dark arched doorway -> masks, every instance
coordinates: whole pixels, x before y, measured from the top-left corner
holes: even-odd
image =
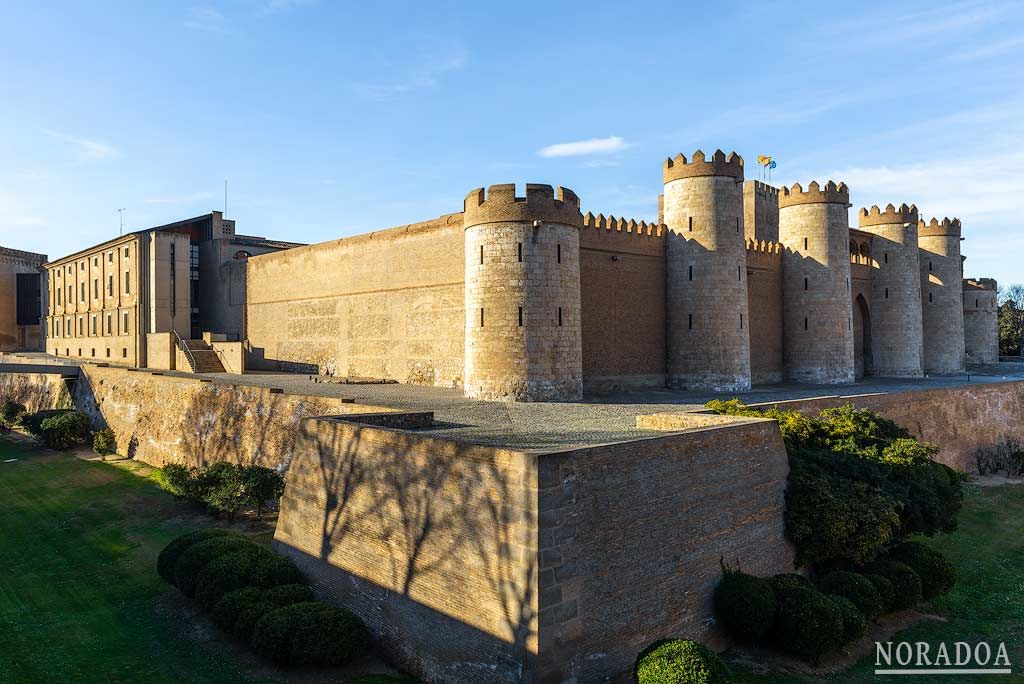
[[[858,294],[853,305],[853,324],[855,359],[856,378],[860,379],[867,375],[871,375],[873,370],[872,358],[871,329],[870,315],[866,300],[862,294]]]

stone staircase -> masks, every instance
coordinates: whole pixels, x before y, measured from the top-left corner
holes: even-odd
[[[197,373],[226,373],[225,369],[217,353],[213,350],[211,346],[201,339],[190,339],[182,341],[188,349],[194,362],[192,372]]]

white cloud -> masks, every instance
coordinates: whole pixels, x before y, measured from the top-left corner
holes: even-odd
[[[191,7],[183,23],[185,28],[195,31],[223,35],[231,33],[231,29],[225,16],[217,8],[210,6]]]
[[[620,137],[614,136],[603,138],[593,138],[585,140],[549,145],[537,151],[540,156],[548,158],[578,156],[615,153],[626,149],[629,145]]]
[[[110,144],[99,140],[71,135],[51,130],[43,129],[45,134],[63,142],[73,149],[81,162],[105,159],[116,156],[117,150]]]
[[[158,197],[145,199],[144,202],[148,204],[163,204],[167,205],[182,204],[187,204],[213,198],[214,194],[210,192],[196,192],[189,195],[174,197]]]
[[[962,62],[974,61],[996,57],[1012,52],[1019,47],[1024,47],[1024,36],[990,43],[955,53],[950,58],[951,61]]]
[[[406,69],[391,81],[363,82],[350,83],[348,87],[356,95],[367,99],[382,100],[391,99],[414,91],[436,87],[443,75],[464,68],[468,60],[468,55],[464,50],[456,49],[453,53],[440,58],[422,60],[419,66]]]

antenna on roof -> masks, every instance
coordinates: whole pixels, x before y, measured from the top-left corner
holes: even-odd
[[[119,235],[123,235],[124,224],[123,219],[123,212],[127,209],[123,208],[120,208],[116,210],[119,214],[120,219],[119,222],[120,223],[119,228]]]

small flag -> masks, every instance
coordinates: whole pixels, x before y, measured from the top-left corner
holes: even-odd
[[[771,169],[775,169],[776,167],[776,162],[773,160],[771,160],[768,165],[768,168]]]
[[[759,155],[757,160],[759,165],[766,166],[772,162],[772,157],[763,155]]]

